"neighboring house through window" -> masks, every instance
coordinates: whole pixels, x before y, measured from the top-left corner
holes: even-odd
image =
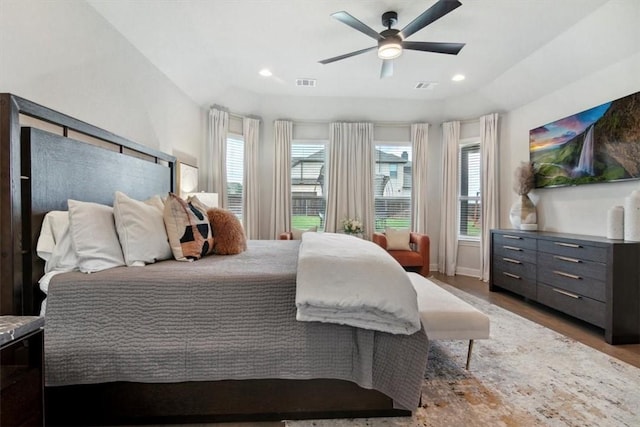
[[[409,142],[395,144],[389,143],[375,145],[375,165],[374,188],[375,210],[375,231],[384,231],[386,227],[409,229],[411,224],[412,161],[412,148]]]
[[[293,228],[300,229],[308,229],[315,226],[319,230],[323,230],[326,207],[325,182],[326,148],[327,142],[315,140],[313,141],[293,141],[291,147],[291,204],[292,214],[291,223]]]
[[[477,139],[462,141],[459,150],[459,190],[458,194],[459,204],[459,238],[463,240],[479,240],[481,228],[480,187],[480,145]]]
[[[227,136],[226,164],[227,172],[227,189],[228,209],[232,211],[242,222],[243,216],[244,174],[244,141],[242,136]]]

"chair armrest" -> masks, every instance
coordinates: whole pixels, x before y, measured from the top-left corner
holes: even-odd
[[[420,253],[423,259],[423,265],[421,270],[421,274],[425,277],[429,275],[430,255],[430,240],[427,235],[414,232],[410,232],[410,243],[416,244],[416,251]]]
[[[386,250],[387,246],[387,241],[386,237],[383,233],[375,232],[372,235],[372,241],[380,246],[384,249]]]
[[[279,240],[293,240],[293,234],[290,232],[284,232],[279,235]]]

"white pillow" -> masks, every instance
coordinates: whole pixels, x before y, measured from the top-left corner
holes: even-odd
[[[317,230],[317,226],[315,226],[308,229],[304,230],[294,228],[293,227],[291,231],[293,240],[301,240],[302,234],[306,232],[316,232]]]
[[[114,221],[113,208],[95,203],[75,201],[68,199],[71,241],[79,262],[79,270],[86,273],[95,272],[114,267],[125,265],[122,251],[117,234]]]
[[[399,230],[391,228],[386,228],[385,234],[387,241],[387,250],[411,250],[410,244],[410,233],[408,229],[403,230]]]
[[[55,242],[54,246],[46,262],[44,271],[45,275],[39,279],[39,285],[41,290],[46,294],[48,293],[48,288],[51,278],[57,274],[70,271],[78,270],[78,260],[72,244],[68,218],[69,218],[68,212],[52,211],[45,216],[45,222],[43,222],[43,232],[38,242],[39,253],[41,248],[40,239],[48,240],[44,231],[46,222],[48,229],[51,225],[52,238]]]
[[[39,237],[37,243],[36,252],[39,257],[46,261],[50,259],[52,253],[56,245],[60,240],[64,232],[68,232],[69,216],[67,211],[50,211],[44,217]]]
[[[140,266],[160,260],[172,258],[172,252],[168,240],[163,217],[164,204],[159,196],[155,196],[143,202],[132,199],[121,192],[115,192],[113,212],[116,228],[125,262],[127,266]]]

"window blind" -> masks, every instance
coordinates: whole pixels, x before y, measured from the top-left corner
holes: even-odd
[[[243,213],[244,176],[244,143],[243,139],[235,137],[228,137],[227,140],[226,166],[227,170],[227,187],[228,209],[231,211],[242,221]]]
[[[474,239],[478,239],[480,235],[481,222],[480,195],[480,148],[479,144],[469,144],[461,147],[459,151],[459,237]]]

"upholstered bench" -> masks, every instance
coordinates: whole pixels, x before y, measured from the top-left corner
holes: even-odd
[[[466,368],[468,371],[474,340],[477,339],[488,339],[490,335],[490,321],[488,316],[472,306],[426,278],[416,273],[410,272],[408,274],[416,291],[418,300],[418,307],[425,330],[430,340],[469,340]]]

